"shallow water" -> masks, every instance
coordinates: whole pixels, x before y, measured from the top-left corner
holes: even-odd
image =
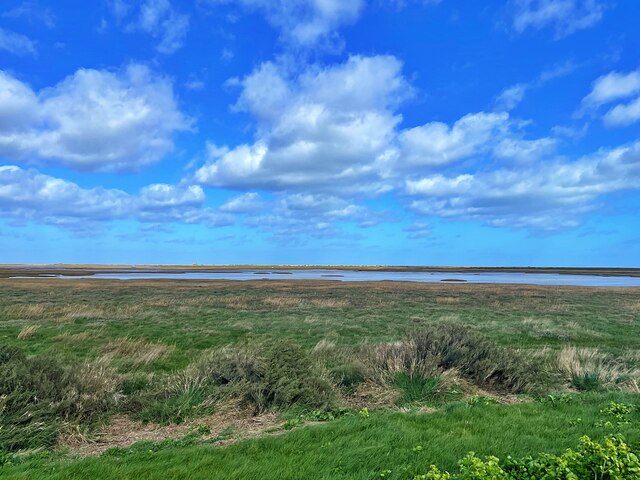
[[[640,277],[600,276],[588,275],[552,274],[497,272],[475,273],[430,272],[412,272],[406,271],[398,272],[316,269],[318,270],[280,270],[276,271],[248,270],[205,272],[171,273],[164,272],[106,273],[84,276],[71,276],[57,275],[57,277],[70,280],[77,279],[107,279],[130,280],[142,279],[205,280],[318,280],[355,282],[353,281],[387,281],[467,283],[514,284],[524,284],[566,286],[623,287],[640,286]]]

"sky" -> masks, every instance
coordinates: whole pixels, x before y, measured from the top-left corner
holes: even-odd
[[[332,264],[351,265],[640,266],[640,2],[631,0],[135,0],[3,0],[0,4],[0,263]]]

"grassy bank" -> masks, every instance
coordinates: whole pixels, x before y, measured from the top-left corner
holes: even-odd
[[[91,478],[114,479],[203,479],[218,478],[243,480],[268,478],[287,479],[355,479],[368,480],[376,478],[411,479],[415,475],[426,472],[431,464],[454,471],[458,460],[471,450],[481,456],[490,455],[519,457],[543,452],[558,453],[577,444],[580,436],[585,434],[598,439],[614,432],[623,434],[629,444],[638,446],[640,441],[640,412],[628,416],[629,424],[609,425],[611,416],[601,412],[611,401],[633,403],[638,401],[638,396],[619,394],[585,394],[578,397],[551,399],[521,404],[503,405],[474,402],[455,403],[440,411],[428,414],[386,412],[347,416],[325,424],[299,428],[285,434],[246,441],[223,448],[215,448],[206,444],[183,447],[173,445],[159,450],[152,444],[144,444],[128,449],[108,452],[102,456],[81,460],[59,459],[40,459],[2,470],[3,479],[70,479]]]

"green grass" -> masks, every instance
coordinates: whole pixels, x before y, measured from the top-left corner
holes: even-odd
[[[631,423],[609,422],[600,411],[611,401],[639,404],[639,395],[603,391],[605,383],[589,370],[573,379],[573,388],[585,392],[573,397],[551,396],[545,400],[507,406],[494,404],[479,396],[461,400],[477,387],[512,393],[519,390],[487,382],[487,369],[509,374],[545,377],[529,352],[513,356],[502,351],[558,349],[568,345],[595,348],[618,366],[636,368],[640,357],[640,289],[615,289],[488,285],[308,282],[91,281],[90,280],[0,280],[0,345],[17,346],[33,358],[53,356],[72,373],[80,363],[101,359],[96,368],[115,369],[119,392],[126,394],[115,409],[148,421],[170,422],[213,413],[217,404],[207,401],[232,388],[258,398],[253,403],[292,416],[289,425],[296,427],[325,401],[304,387],[331,380],[342,398],[354,394],[366,378],[367,345],[405,340],[416,332],[435,331],[429,327],[456,323],[470,326],[491,340],[485,350],[480,341],[463,342],[455,348],[457,361],[423,377],[410,375],[408,370],[388,370],[388,387],[397,389],[396,408],[438,407],[437,412],[427,415],[391,411],[341,417],[321,425],[296,428],[286,434],[245,441],[223,448],[189,442],[163,444],[162,448],[139,446],[112,456],[76,460],[69,456],[33,460],[0,470],[2,478],[91,478],[358,479],[372,479],[389,470],[385,478],[410,478],[433,463],[450,471],[468,451],[501,456],[556,452],[575,446],[583,433],[597,440],[609,433],[622,433],[638,446],[640,437],[637,408]],[[218,365],[204,351],[234,345],[230,360]],[[301,345],[288,352],[292,360],[282,362],[281,345]],[[38,327],[29,338],[19,339],[20,331],[31,326]],[[246,346],[251,353],[248,365],[238,356]],[[258,384],[250,379],[254,367],[263,373]],[[181,387],[183,378],[192,378],[195,388]],[[80,385],[92,389],[88,374]],[[310,354],[320,341],[325,347]],[[496,348],[492,341],[511,349]],[[610,381],[605,388],[618,388]]]
[[[640,348],[640,289],[601,289],[518,286],[448,285],[371,283],[367,284],[261,282],[185,282],[167,281],[145,282],[118,282],[71,280],[44,280],[30,281],[0,280],[0,343],[20,346],[32,354],[54,353],[73,360],[99,358],[102,349],[114,339],[127,337],[177,347],[169,356],[151,363],[133,366],[124,359],[113,359],[121,371],[137,370],[163,372],[183,368],[203,350],[249,339],[289,338],[308,348],[325,339],[344,346],[396,340],[425,325],[455,321],[475,326],[501,344],[523,347],[559,347],[567,344],[599,348],[618,354]],[[29,340],[18,340],[20,329],[37,324],[39,331]],[[442,298],[455,300],[453,304],[441,303]]]
[[[610,426],[603,423],[610,417],[600,412],[612,401],[630,404],[639,403],[638,394],[604,394],[587,394],[506,406],[480,402],[466,402],[454,403],[435,413],[426,414],[390,412],[370,414],[367,418],[358,415],[343,417],[324,424],[299,428],[285,434],[244,441],[228,447],[199,446],[167,448],[156,451],[133,448],[113,455],[79,460],[36,460],[0,470],[3,479],[79,479],[90,478],[113,479],[204,479],[217,478],[245,480],[256,479],[341,479],[368,480],[380,477],[380,472],[391,471],[385,478],[404,479],[425,471],[432,463],[449,470],[455,470],[457,461],[471,450],[480,455],[514,456],[518,457],[541,452],[558,453],[577,444],[580,436],[586,434],[598,440],[611,433],[622,434],[629,443],[637,448],[640,444],[640,414],[637,410],[629,416],[630,423]]]

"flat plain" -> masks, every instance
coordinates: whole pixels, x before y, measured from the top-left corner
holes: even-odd
[[[640,289],[372,282],[296,281],[214,281],[50,279],[0,279],[0,342],[5,350],[23,354],[26,368],[39,359],[60,366],[59,377],[83,412],[67,407],[41,413],[43,422],[56,427],[38,430],[33,424],[5,419],[4,432],[22,429],[38,442],[13,443],[0,433],[7,464],[0,472],[9,478],[413,478],[433,464],[453,471],[465,453],[523,456],[575,447],[583,434],[599,440],[609,434],[622,434],[632,445],[640,441],[638,433],[640,364]],[[625,420],[612,422],[606,413],[611,402],[631,408]],[[29,400],[21,406],[31,413],[40,406]],[[62,406],[69,394],[64,392],[57,401]]]

